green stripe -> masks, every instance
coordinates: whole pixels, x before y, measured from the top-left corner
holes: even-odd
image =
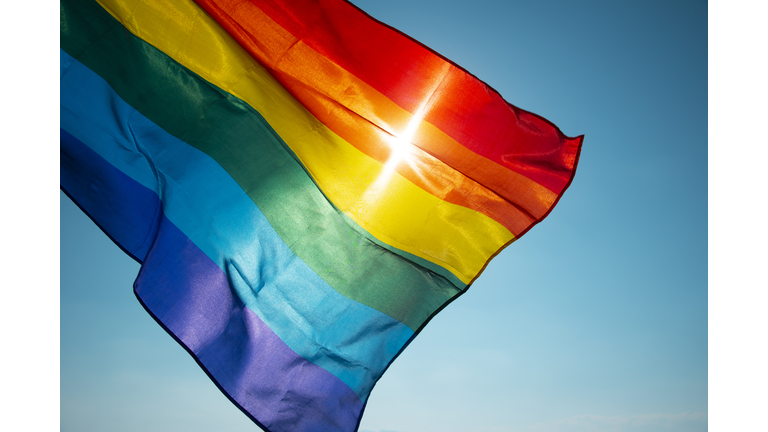
[[[206,81],[128,31],[96,3],[86,0],[66,0],[61,2],[61,47],[107,81],[124,100],[166,131],[212,157],[232,176],[264,214],[278,234],[294,253],[331,286],[345,296],[376,309],[402,322],[416,331],[430,315],[460,291],[448,280],[395,254],[373,241],[363,229],[333,207],[315,185],[281,139],[258,112],[241,100]],[[77,14],[68,14],[67,9],[78,10]]]

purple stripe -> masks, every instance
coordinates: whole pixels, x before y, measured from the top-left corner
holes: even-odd
[[[138,183],[114,167],[75,137],[61,128],[60,133],[60,186],[73,200],[116,244],[137,261],[142,262],[154,237],[157,226],[156,219],[160,216],[161,210],[160,200],[155,192]]]
[[[332,374],[296,354],[261,321],[259,317],[242,303],[230,287],[227,275],[163,215],[156,239],[149,252],[135,283],[136,294],[151,314],[190,352],[230,398],[259,423],[272,432],[326,431],[355,430],[364,405],[354,391]]]
[[[224,393],[250,417],[272,432],[317,431],[350,431],[355,429],[364,405],[356,393],[336,376],[296,354],[251,310],[244,305],[230,287],[227,275],[171,222],[161,213],[157,195],[117,169],[62,129],[61,140],[62,188],[80,205],[87,205],[90,215],[119,245],[134,252],[143,264],[134,286],[138,298],[159,323],[188,350]]]

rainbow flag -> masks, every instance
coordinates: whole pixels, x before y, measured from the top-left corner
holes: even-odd
[[[377,21],[344,0],[168,0],[160,2],[132,0],[61,0],[61,188],[127,253],[143,265],[133,287],[142,305],[195,359],[222,391],[263,429],[271,431],[356,431],[370,391],[389,365],[437,312],[468,289],[493,256],[547,216],[573,179],[583,137],[568,138],[547,120],[512,106],[479,79],[414,40]]]

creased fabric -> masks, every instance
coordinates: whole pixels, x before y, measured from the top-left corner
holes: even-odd
[[[344,1],[218,1],[61,0],[61,188],[128,254],[143,265],[133,288],[146,310],[191,354],[225,394],[264,429],[271,431],[356,431],[369,393],[384,371],[435,313],[466,290],[492,257],[548,215],[573,178],[583,137],[567,138],[550,122],[514,107],[472,75],[404,35],[376,21]]]

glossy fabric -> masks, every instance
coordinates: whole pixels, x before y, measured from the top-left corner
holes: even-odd
[[[492,254],[513,238],[512,233],[501,224],[482,213],[444,201],[415,185],[396,173],[385,174],[384,164],[366,155],[340,137],[312,115],[226,34],[222,34],[214,20],[196,19],[193,34],[185,23],[193,20],[197,12],[194,5],[182,0],[172,0],[133,7],[134,0],[101,0],[109,12],[124,22],[142,23],[127,26],[131,31],[210,82],[246,102],[260,113],[275,131],[280,135],[331,202],[358,225],[385,244],[432,262],[452,273],[466,285],[477,275]],[[158,17],[181,14],[183,18],[166,23]],[[190,37],[199,38],[204,34],[209,45],[189,41]],[[382,142],[379,146],[387,149],[389,144]]]
[[[82,46],[88,48],[78,59],[106,80],[121,98],[167,132],[208,155],[223,167],[261,211],[275,230],[296,255],[332,287],[346,296],[392,316],[416,331],[435,310],[460,291],[454,284],[393,253],[374,242],[329,203],[290,152],[261,116],[241,101],[202,80],[138,38],[130,37],[113,19],[106,29],[99,25],[107,14],[97,6],[93,16],[82,20],[78,33],[62,35],[62,45],[67,52],[78,52]],[[70,28],[87,11],[88,1],[77,5],[78,16],[68,15]],[[120,52],[119,56],[108,56],[112,52]],[[195,217],[193,212],[185,217]]]
[[[369,393],[381,375],[433,315],[463,292],[496,253],[545,218],[573,177],[582,138],[567,138],[545,120],[511,106],[474,77],[410,39],[382,25],[343,1],[291,2],[167,1],[109,0],[64,0],[61,4],[61,187],[120,247],[143,264],[134,291],[147,309],[195,358],[217,384],[245,413],[269,431],[356,430]]]
[[[231,290],[227,275],[171,222],[161,213],[148,212],[140,221],[147,223],[143,231],[134,225],[113,230],[115,238],[144,238],[151,232],[152,245],[146,253],[141,255],[144,262],[135,284],[136,295],[157,320],[182,344],[222,389],[248,412],[259,412],[258,422],[271,430],[320,431],[351,430],[356,424],[364,402],[346,384],[321,367],[314,365],[294,352],[249,308]],[[93,184],[108,184],[109,190],[78,187],[76,177],[62,175],[62,183],[70,197],[90,209],[89,216],[103,227],[110,225],[116,211],[124,211],[130,214],[144,207],[159,209],[160,200],[157,195],[118,170],[72,135],[62,130],[61,144],[62,170],[66,172],[77,170],[78,177],[88,175]]]
[[[126,104],[96,75],[76,61],[70,61],[61,85],[62,107],[61,123],[115,169],[139,179],[155,193],[155,201],[144,205],[137,202],[118,213],[126,214],[146,208],[153,217],[159,206],[158,195],[163,195],[163,213],[223,271],[228,274],[242,302],[255,312],[298,354],[330,371],[345,382],[364,400],[378,376],[375,371],[382,371],[413,335],[413,331],[398,321],[376,310],[351,300],[335,291],[294,255],[272,228],[264,216],[226,172],[206,155],[165,132]],[[117,196],[134,201],[144,192],[99,191],[93,195],[108,194],[115,202]],[[342,355],[351,363],[342,366],[325,353],[332,350]],[[151,167],[143,158],[135,158],[127,151],[113,152],[114,144],[152,161]],[[144,232],[133,236],[122,234],[120,238],[152,238]],[[93,131],[106,132],[112,139],[107,141]],[[99,183],[123,185],[131,182],[104,181]],[[184,175],[189,168],[194,167],[195,176]],[[359,329],[365,329],[365,336],[358,334]],[[77,91],[88,87],[88,93]]]
[[[421,142],[416,136],[414,144],[432,149],[440,160],[451,160],[450,165],[464,173],[469,166],[456,157],[462,150],[455,148],[455,143],[513,172],[519,173],[559,195],[569,185],[583,138],[567,138],[547,120],[510,105],[495,91],[473,76],[412,39],[376,22],[349,3],[339,0],[267,0],[261,1],[219,0],[197,0],[199,4],[214,17],[257,58],[270,67],[291,77],[296,76],[291,70],[305,68],[307,74],[319,73],[323,91],[335,92],[333,99],[369,120],[376,123],[374,112],[385,113],[366,101],[368,97],[345,97],[344,93],[359,89],[352,80],[337,82],[339,74],[328,74],[314,64],[297,65],[284,59],[291,56],[291,51],[308,47],[409,113],[416,114],[426,106],[423,119],[456,141],[442,140],[438,143]],[[282,29],[281,35],[276,32],[269,22],[273,22]],[[282,83],[289,88],[296,86],[285,78]],[[290,39],[280,47],[274,40]],[[473,177],[481,183],[486,185],[486,178]],[[355,101],[350,107],[345,101]],[[390,119],[386,112],[381,118]]]

